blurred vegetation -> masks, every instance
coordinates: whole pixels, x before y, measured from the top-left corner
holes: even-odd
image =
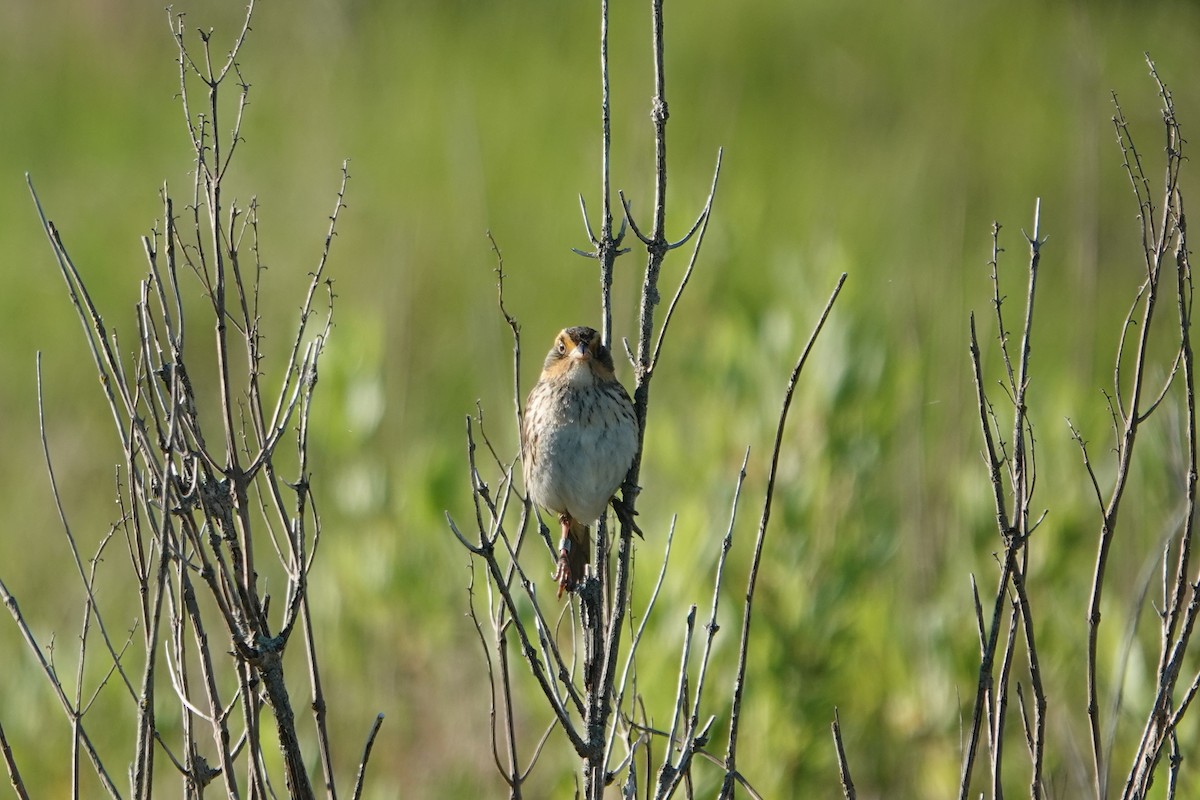
[[[665,721],[686,605],[705,602],[741,454],[752,447],[713,686],[728,687],[741,595],[785,375],[839,272],[851,275],[796,399],[758,598],[742,768],[766,796],[837,796],[829,723],[838,705],[860,797],[946,797],[957,784],[961,717],[969,716],[979,658],[967,576],[994,587],[996,539],[966,353],[967,312],[976,310],[983,338],[994,335],[987,270],[992,219],[1004,223],[1002,276],[1013,297],[1023,296],[1025,243],[1036,196],[1042,198],[1043,256],[1032,382],[1041,501],[1049,510],[1029,579],[1050,702],[1048,780],[1051,796],[1075,796],[1085,775],[1084,613],[1098,526],[1085,474],[1062,418],[1070,416],[1101,460],[1110,434],[1104,402],[1121,318],[1139,279],[1135,209],[1112,132],[1110,91],[1118,92],[1144,155],[1157,164],[1162,140],[1157,100],[1141,54],[1148,49],[1174,93],[1185,135],[1200,129],[1200,84],[1194,78],[1200,11],[1194,3],[919,1],[902,4],[698,1],[666,8],[672,223],[680,233],[701,206],[719,145],[727,152],[706,252],[678,315],[652,398],[642,500],[642,590],[672,514],[679,514],[674,561],[639,684]],[[344,156],[353,175],[332,263],[339,303],[314,417],[314,483],[326,526],[314,586],[341,780],[348,780],[375,712],[387,715],[373,758],[372,797],[495,795],[482,660],[465,613],[468,559],[444,527],[443,510],[466,511],[463,420],[481,400],[496,444],[515,453],[509,339],[496,309],[490,229],[505,252],[508,306],[524,325],[523,391],[557,328],[598,320],[597,275],[568,248],[585,244],[575,195],[598,207],[599,101],[596,3],[304,2],[260,6],[241,69],[253,88],[233,194],[259,197],[270,285],[266,320],[289,321],[319,249]],[[167,16],[154,6],[117,0],[46,0],[0,4],[0,248],[8,265],[0,298],[0,570],[66,673],[72,671],[81,611],[40,455],[33,354],[43,351],[48,438],[77,537],[97,543],[116,514],[111,489],[118,452],[76,325],[22,180],[28,170],[114,328],[131,330],[135,285],[145,269],[138,238],[160,214],[159,186],[191,183]],[[1136,490],[1111,570],[1101,648],[1109,696],[1135,589],[1175,511],[1166,483],[1177,462],[1166,423],[1147,428]],[[0,717],[31,788],[49,797],[64,794],[69,730],[12,625],[0,620]],[[644,3],[612,2],[613,180],[643,212],[651,203],[649,28]],[[1127,708],[1145,706],[1143,671],[1154,671],[1155,631],[1143,624],[1124,684]],[[635,254],[618,261],[616,334],[630,337],[641,262]],[[239,4],[193,4],[189,27],[215,27],[218,46],[237,31]],[[566,746],[551,746],[543,791],[572,786]],[[103,747],[119,775],[128,744],[116,724]],[[105,555],[115,597],[125,565],[119,545]],[[1195,723],[1181,740],[1186,766],[1200,757]],[[1117,743],[1136,737],[1137,717],[1127,713]],[[544,722],[531,708],[524,735],[536,738]]]

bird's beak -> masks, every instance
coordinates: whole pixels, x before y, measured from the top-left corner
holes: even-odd
[[[570,358],[574,361],[587,361],[591,359],[591,354],[585,343],[580,343],[570,354]]]

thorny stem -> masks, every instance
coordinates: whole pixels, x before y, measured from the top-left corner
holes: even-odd
[[[999,224],[992,225],[993,255],[989,263],[993,285],[993,302],[1002,359],[1008,380],[1007,388],[1014,407],[1012,428],[1013,452],[1006,455],[1003,439],[992,428],[998,424],[984,388],[981,356],[973,313],[970,317],[970,354],[981,429],[984,442],[983,453],[992,487],[997,529],[1005,548],[989,627],[985,631],[977,591],[975,597],[982,646],[976,693],[970,729],[965,743],[959,790],[959,800],[966,800],[970,792],[972,772],[985,715],[987,719],[993,796],[1000,798],[1005,714],[1013,649],[1018,628],[1025,638],[1035,699],[1032,757],[1033,762],[1032,797],[1040,797],[1045,703],[1033,634],[1032,615],[1024,588],[1029,538],[1037,524],[1030,522],[1030,509],[1035,483],[1034,446],[1028,414],[1027,395],[1032,344],[1033,313],[1041,245],[1040,200],[1036,203],[1032,236],[1027,236],[1030,247],[1029,274],[1018,362],[1015,370],[1008,349],[1008,333],[1004,327],[998,272]],[[1003,612],[1014,583],[1017,595],[1013,604],[998,684],[993,675]],[[1009,512],[1003,473],[1006,462],[1013,506]]]
[[[1144,411],[1142,402],[1150,339],[1159,294],[1162,265],[1178,222],[1170,207],[1175,196],[1177,172],[1173,163],[1178,153],[1168,153],[1167,185],[1163,208],[1157,218],[1149,198],[1147,180],[1118,104],[1114,120],[1119,142],[1125,155],[1125,164],[1141,210],[1140,219],[1146,274],[1145,282],[1140,290],[1142,309],[1138,335],[1132,359],[1129,404],[1123,408],[1117,445],[1117,472],[1102,518],[1088,610],[1087,679],[1087,706],[1092,744],[1094,788],[1098,797],[1107,794],[1108,767],[1101,743],[1102,733],[1098,695],[1098,642],[1104,581],[1120,508],[1131,474],[1132,457],[1140,426],[1152,409]],[[1165,117],[1168,127],[1173,126],[1174,117],[1169,95],[1164,95]],[[1116,389],[1119,394],[1123,369],[1119,359],[1116,368]]]

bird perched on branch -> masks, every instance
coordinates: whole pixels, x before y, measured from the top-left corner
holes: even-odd
[[[532,501],[558,516],[562,534],[554,579],[559,583],[558,597],[564,589],[572,592],[582,578],[590,559],[590,535],[588,526],[601,516],[629,470],[638,447],[638,426],[630,397],[615,375],[613,357],[594,328],[572,327],[559,332],[545,360],[541,377],[527,398],[522,431],[522,458],[525,487]]]

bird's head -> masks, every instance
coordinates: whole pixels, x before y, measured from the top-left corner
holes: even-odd
[[[580,369],[584,369],[593,372],[602,379],[612,379],[614,375],[614,364],[611,353],[603,344],[599,333],[590,327],[577,326],[564,329],[558,335],[546,358],[543,371],[543,375],[569,375]]]

